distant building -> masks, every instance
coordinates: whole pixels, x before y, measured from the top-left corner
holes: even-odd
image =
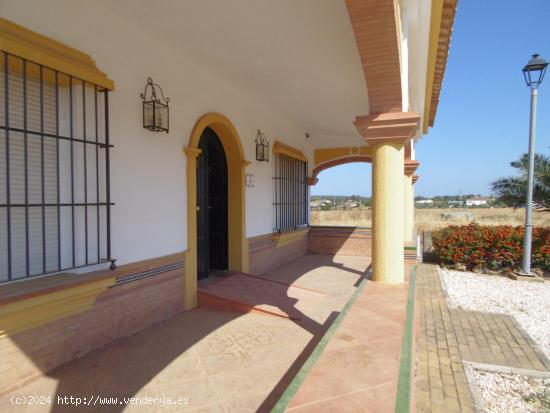
[[[315,200],[311,200],[309,205],[312,210],[318,210],[322,209],[323,206],[329,206],[333,203],[329,200],[325,199],[317,199]]]
[[[314,210],[318,209],[323,205],[323,201],[321,200],[313,200],[311,201],[310,202],[310,208],[312,208]]]
[[[470,198],[466,200],[466,205],[469,206],[483,206],[488,204],[489,198],[485,197],[476,197],[474,198]]]
[[[464,201],[458,200],[450,200],[446,202],[448,203],[449,208],[459,207],[462,207],[464,203]]]
[[[431,199],[424,199],[422,200],[416,200],[415,203],[418,204],[433,204],[433,200]]]

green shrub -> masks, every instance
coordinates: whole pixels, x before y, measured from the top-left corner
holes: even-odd
[[[523,246],[523,227],[504,226],[482,226],[475,224],[461,226],[451,226],[435,231],[432,235],[434,253],[441,263],[447,265],[459,265],[464,266],[469,270],[479,267],[495,270],[511,270],[518,267],[522,260]],[[532,266],[539,267],[550,271],[550,228],[533,228]]]

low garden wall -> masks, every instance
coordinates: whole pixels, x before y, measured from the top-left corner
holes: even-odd
[[[372,252],[372,231],[370,228],[356,227],[312,226],[309,231],[308,238],[308,253],[312,254],[331,255],[336,254],[354,256],[371,256]]]
[[[282,237],[276,233],[272,233],[249,238],[249,272],[253,274],[263,274],[302,256],[307,253],[308,243],[307,230],[295,231],[286,240],[288,233]]]

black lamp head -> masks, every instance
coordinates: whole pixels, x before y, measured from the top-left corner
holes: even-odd
[[[542,82],[548,65],[548,62],[541,58],[539,54],[533,54],[532,57],[522,70],[524,75],[525,80],[527,85],[528,86],[534,89],[538,88]]]

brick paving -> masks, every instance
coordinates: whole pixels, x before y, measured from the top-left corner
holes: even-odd
[[[435,266],[421,264],[417,268],[417,304],[419,313],[419,324],[417,348],[416,373],[416,396],[415,411],[419,413],[428,412],[474,412],[474,407],[460,353],[459,346],[453,327],[451,317]]]
[[[520,327],[513,317],[507,315],[448,308],[436,266],[423,264],[417,267],[417,302],[419,314],[419,324],[416,363],[416,397],[415,408],[416,412],[474,412],[474,407],[462,361],[466,361],[544,371],[548,370],[550,363],[535,346],[533,341]]]
[[[549,366],[546,358],[534,348],[531,338],[523,331],[514,318],[508,315],[456,309],[450,309],[451,318],[454,328],[460,352],[463,360],[479,363],[500,365],[519,368],[543,371],[547,371]]]

